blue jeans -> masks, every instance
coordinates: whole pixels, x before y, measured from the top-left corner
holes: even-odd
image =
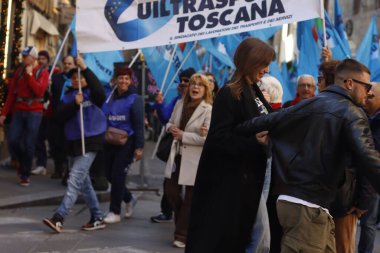
[[[361,232],[360,233],[360,238],[358,246],[358,252],[361,253],[372,253],[373,251],[375,238],[376,236],[376,223],[378,211],[379,203],[379,196],[377,193],[373,204],[369,209],[360,219]]]
[[[266,203],[268,196],[270,186],[271,176],[271,159],[268,159],[267,164],[266,173],[261,197],[254,225],[252,231],[251,241],[249,245],[248,245],[246,249],[246,253],[268,253],[270,249],[270,236],[269,221]]]
[[[34,154],[38,133],[40,124],[42,117],[42,112],[34,112],[16,111],[12,116],[12,120],[10,124],[8,136],[9,140],[9,144],[13,153],[15,159],[17,159],[20,163],[20,177],[23,179],[29,178],[31,170]]]
[[[70,210],[74,205],[80,192],[83,194],[86,204],[91,214],[91,218],[98,219],[103,217],[103,214],[99,207],[99,203],[95,192],[93,188],[89,174],[89,170],[96,156],[96,152],[89,152],[82,156],[77,156],[72,158],[73,162],[70,172],[66,193],[59,207],[56,212],[58,214],[64,219],[68,214]]]

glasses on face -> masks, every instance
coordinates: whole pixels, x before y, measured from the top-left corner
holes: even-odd
[[[355,79],[352,78],[351,80],[365,87],[365,88],[367,92],[367,93],[371,90],[372,86],[372,84],[368,83]],[[347,82],[347,80],[344,80],[344,82]]]
[[[190,86],[195,87],[206,87],[204,85],[197,83],[190,83]]]
[[[317,80],[319,81],[317,82],[320,82],[324,80],[325,79],[324,76],[318,76]]]
[[[306,83],[302,83],[297,86],[304,89],[306,89],[304,88],[310,89],[314,88],[314,85]]]
[[[189,83],[189,79],[187,78],[182,78],[180,81],[180,83],[187,83],[185,84]]]

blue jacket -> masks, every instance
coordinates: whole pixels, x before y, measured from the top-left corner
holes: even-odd
[[[90,137],[99,135],[105,132],[107,126],[106,122],[106,118],[102,110],[98,106],[94,105],[90,99],[91,95],[89,89],[83,89],[83,109],[84,131],[84,137]],[[81,139],[80,120],[80,111],[78,110],[75,116],[69,119],[66,123],[64,128],[66,137],[68,141]],[[72,90],[63,95],[62,101],[64,104],[68,104],[75,103],[75,97],[78,93],[78,90]]]
[[[143,148],[144,144],[144,116],[143,101],[141,96],[136,93],[133,89],[130,89],[126,92],[120,95],[118,93],[116,89],[112,96],[109,100],[104,103],[102,108],[105,115],[107,119],[107,123],[109,127],[113,127],[127,131],[129,138],[133,136],[135,141],[135,148]]]
[[[104,134],[106,127],[106,120],[105,116],[100,108],[103,104],[105,100],[105,93],[103,87],[93,72],[88,68],[82,71],[82,75],[86,80],[87,86],[82,89],[84,100],[83,104],[84,122],[85,148],[86,152],[95,152],[103,149],[103,144]],[[56,118],[65,126],[65,134],[68,141],[68,150],[70,155],[77,156],[82,154],[81,136],[79,116],[80,114],[79,106],[75,102],[75,96],[79,91],[71,87],[66,92],[59,104],[56,113],[60,116]]]
[[[160,104],[156,103],[151,107],[157,110],[157,115],[162,125],[166,125],[168,122],[173,111],[174,107],[176,103],[181,97],[182,96],[178,96],[174,98],[167,104],[164,103]]]

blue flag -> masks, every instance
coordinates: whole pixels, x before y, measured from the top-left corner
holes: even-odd
[[[201,62],[201,60],[197,53],[197,48],[195,47],[194,49],[194,43],[196,42],[187,42],[185,45],[185,47],[183,53],[182,52],[183,57],[186,57],[189,53],[189,56],[186,62],[184,63],[183,68],[183,69],[187,69],[191,67],[198,71],[202,69]]]
[[[274,26],[276,27],[271,27],[263,29],[257,30],[255,30],[248,32],[250,36],[258,38],[264,41],[266,41],[273,37],[277,31],[281,30],[282,28],[282,26]]]
[[[272,61],[272,62],[269,67],[269,74],[277,79],[278,79],[281,84],[283,91],[283,95],[282,102],[285,102],[293,99],[293,97],[290,92],[282,77],[282,74],[276,61]]]
[[[344,46],[347,53],[351,56],[351,50],[349,44],[347,35],[345,31],[342,11],[339,4],[339,0],[335,0],[334,5],[335,13],[334,24],[337,31]]]
[[[376,77],[379,76],[380,57],[379,52],[379,40],[376,23],[377,19],[377,16],[373,16],[372,20],[365,36],[364,37],[362,42],[356,54],[356,59],[360,62],[365,65],[370,69],[372,77]],[[373,80],[376,81],[378,80]]]
[[[77,57],[77,40],[75,28],[76,24],[76,15],[74,15],[70,25],[70,29],[73,36],[73,43],[69,54],[75,58]]]
[[[331,49],[333,58],[336,59],[340,60],[348,58],[352,58],[351,57],[350,51],[348,51],[349,47],[349,45],[347,50],[347,48],[341,37],[338,32],[333,25],[329,17],[327,12],[325,10],[325,19],[327,46]],[[323,39],[323,29],[321,35],[317,25],[317,29],[319,34],[318,35],[320,39],[321,47],[324,46]],[[348,46],[348,42],[347,39],[345,39],[347,43]]]
[[[141,49],[144,55],[144,58],[157,84],[159,89],[164,88],[162,92],[167,94],[165,98],[166,101],[169,101],[177,95],[176,87],[179,82],[179,77],[174,75],[177,71],[181,64],[181,59],[182,55],[178,55],[179,51],[180,50],[176,50],[173,58],[172,62],[169,67],[169,71],[164,85],[163,83],[165,74],[174,49],[174,45],[164,45],[166,46],[161,46],[146,48]],[[169,82],[174,77],[175,79],[174,84],[169,87]],[[179,73],[183,71],[182,68]]]
[[[114,63],[119,62],[124,62],[124,58],[122,52],[120,51],[109,51],[109,52],[87,53],[83,55],[83,58],[86,64],[95,74],[103,85],[108,85],[112,77],[113,77]]]
[[[233,34],[220,37],[214,38],[223,44],[225,48],[227,53],[230,57],[232,60],[237,47],[240,43],[244,39],[252,36],[260,39],[264,41],[266,41],[273,37],[275,33],[281,29],[282,29],[282,26],[275,26],[277,27],[272,27],[248,32],[244,32],[239,34]]]
[[[218,39],[208,39],[204,40],[199,40],[200,45],[204,47],[206,50],[208,52],[214,57],[218,59],[221,63],[230,67],[233,68],[235,67],[229,55],[228,54],[224,44],[218,41]]]
[[[306,20],[308,21],[299,22],[297,26],[297,43],[299,51],[299,59],[298,63],[297,75],[308,74],[313,75],[311,76],[317,77],[318,73],[318,67],[320,63],[321,48],[319,47],[317,42],[318,38],[316,38],[313,29],[315,29],[315,20]]]
[[[283,82],[282,85],[283,85],[284,93],[285,94],[285,90],[290,94],[286,94],[287,97],[291,97],[286,99],[288,100],[282,100],[284,101],[291,100],[295,95],[292,88],[291,87],[289,73],[286,62],[282,62],[281,67],[281,74]],[[285,97],[285,95],[283,96]]]

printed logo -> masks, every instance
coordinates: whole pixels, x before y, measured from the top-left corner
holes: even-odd
[[[105,5],[104,12],[106,19],[111,26],[115,34],[121,41],[128,42],[135,41],[146,37],[157,31],[169,22],[175,12],[171,11],[170,1],[163,0],[150,2],[148,1],[142,1],[142,3],[137,3],[141,1],[127,0],[108,0]],[[178,9],[181,6],[177,6]]]

